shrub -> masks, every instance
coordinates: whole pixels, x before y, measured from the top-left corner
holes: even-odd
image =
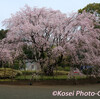
[[[31,74],[36,73],[36,71],[32,71],[26,70],[28,71],[22,71],[22,74],[25,75],[33,75]]]
[[[21,71],[9,68],[0,68],[0,78],[10,78],[18,76],[19,76],[23,73]],[[12,76],[12,74],[13,74],[13,75]]]
[[[58,65],[57,70],[64,71],[70,71],[70,67],[63,67],[59,66]]]
[[[64,68],[60,66],[59,67],[58,65],[57,70],[61,70],[60,71],[64,70]]]
[[[92,68],[88,68],[90,69],[85,69],[84,68],[83,73],[87,75],[91,75],[92,73]]]
[[[57,75],[68,75],[68,72],[66,71],[57,71],[57,74],[56,71],[54,71],[54,74]]]
[[[70,71],[70,67],[65,67],[64,70],[66,71]]]

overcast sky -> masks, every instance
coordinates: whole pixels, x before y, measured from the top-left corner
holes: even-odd
[[[100,3],[100,0],[1,0],[0,3],[0,29],[4,27],[1,27],[1,22],[5,19],[10,17],[12,13],[13,14],[17,12],[15,11],[19,11],[19,9],[24,7],[25,4],[29,5],[31,7],[37,7],[41,8],[42,7],[51,8],[56,10],[60,10],[61,12],[66,13],[77,12],[77,10],[86,6],[87,4],[92,3]]]

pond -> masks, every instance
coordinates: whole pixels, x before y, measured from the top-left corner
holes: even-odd
[[[79,91],[87,92],[91,91],[89,92],[94,92],[98,93],[96,92],[100,91],[100,84],[90,84],[88,85],[69,85],[71,86],[67,85],[66,86],[64,85],[60,86],[54,85],[56,86],[52,85],[54,86],[42,86],[44,85],[40,86],[17,86],[11,85],[13,86],[9,85],[0,85],[0,99],[100,99],[100,96],[94,95],[96,96],[76,96],[76,92],[76,91],[80,90]],[[53,91],[57,91],[58,93],[58,91],[67,92],[73,92],[74,90],[74,93],[75,91],[74,96],[54,96],[52,95]],[[62,95],[64,95],[63,93]]]

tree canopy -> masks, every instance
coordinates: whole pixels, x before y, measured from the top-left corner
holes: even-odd
[[[88,4],[87,6],[83,8],[78,10],[79,13],[81,13],[85,10],[87,12],[94,13],[96,11],[99,15],[100,13],[100,3],[91,3],[93,4]]]

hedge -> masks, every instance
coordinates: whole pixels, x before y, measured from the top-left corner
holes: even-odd
[[[0,78],[10,78],[15,77],[23,74],[22,73],[21,71],[9,68],[0,68]]]

